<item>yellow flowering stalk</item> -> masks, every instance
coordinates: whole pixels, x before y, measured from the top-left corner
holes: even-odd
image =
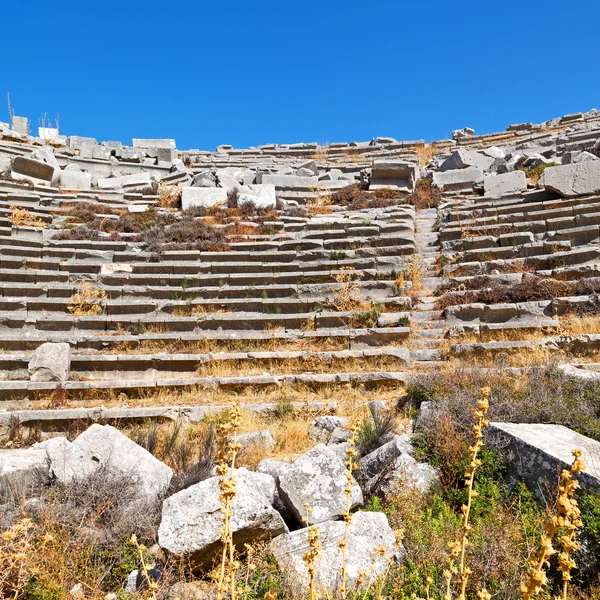
[[[575,491],[580,487],[574,475],[585,470],[586,466],[582,458],[582,451],[578,449],[572,451],[574,459],[570,469],[562,471],[558,497],[556,514],[551,516],[544,525],[544,533],[538,550],[534,557],[529,561],[530,570],[521,586],[521,594],[524,600],[530,600],[531,597],[539,594],[547,584],[547,578],[546,569],[549,565],[549,558],[558,552],[553,545],[553,538],[561,528],[567,531],[559,539],[563,549],[558,558],[563,581],[562,599],[567,600],[568,583],[571,579],[570,572],[576,566],[570,555],[579,548],[579,543],[575,539],[578,530],[582,525],[579,508],[577,502],[574,498]]]

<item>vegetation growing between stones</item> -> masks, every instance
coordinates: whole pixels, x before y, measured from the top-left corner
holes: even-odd
[[[101,313],[103,309],[102,303],[106,301],[107,295],[104,290],[93,288],[88,281],[81,281],[78,286],[77,292],[67,300],[67,309],[72,315],[76,317],[95,316]]]
[[[34,215],[29,211],[16,205],[12,205],[10,208],[11,212],[9,219],[13,227],[31,227],[35,228],[46,229],[47,227],[46,223],[41,218]]]
[[[440,288],[437,292],[445,292],[436,302],[436,308],[441,311],[449,306],[473,303],[495,304],[549,300],[560,297],[590,295],[596,295],[600,293],[600,278],[584,278],[574,281],[563,281],[549,278],[530,275],[523,277],[522,282],[511,284],[497,284],[490,276],[477,276],[460,283],[451,283]],[[591,312],[589,307],[582,306],[577,309],[582,312]]]

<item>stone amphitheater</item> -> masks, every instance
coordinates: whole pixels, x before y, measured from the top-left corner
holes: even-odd
[[[556,361],[566,374],[584,380],[600,381],[600,112],[594,110],[545,121],[511,125],[504,132],[479,135],[467,127],[431,144],[377,137],[365,142],[273,144],[239,150],[224,144],[214,151],[178,150],[173,139],[134,139],[131,144],[65,135],[45,127],[32,137],[25,117],[0,126],[0,438],[9,436],[16,423],[46,439],[84,424],[127,426],[148,421],[198,423],[237,400],[243,409],[263,416],[283,410],[309,411],[324,433],[313,437],[334,448],[347,440],[343,418],[355,404],[369,404],[372,410],[398,402],[410,384],[433,371],[450,368],[488,369],[500,362],[507,370],[524,370],[537,358]],[[600,456],[599,443],[556,425],[545,431],[499,423],[495,427],[541,457],[539,469],[567,463],[574,444]],[[600,467],[596,463],[587,474],[591,488],[600,489]],[[164,530],[161,545],[176,553],[177,543]],[[300,510],[287,490],[287,510]],[[287,527],[278,520],[271,532],[281,534]],[[320,522],[340,513],[327,512]]]

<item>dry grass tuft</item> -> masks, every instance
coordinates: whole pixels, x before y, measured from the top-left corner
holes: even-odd
[[[10,221],[13,227],[31,227],[35,228],[46,229],[47,227],[46,223],[40,218],[30,213],[27,209],[21,208],[16,205],[12,205],[10,208],[11,210]]]
[[[158,188],[158,204],[161,208],[170,209],[180,209],[181,205],[182,189],[180,185],[170,185],[163,181],[160,181]]]
[[[81,281],[78,286],[78,291],[67,300],[67,309],[74,317],[89,316],[95,316],[101,313],[103,309],[102,304],[107,298],[106,291],[93,288],[87,281]]]

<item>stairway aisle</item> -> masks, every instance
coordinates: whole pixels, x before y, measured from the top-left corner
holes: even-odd
[[[418,299],[411,313],[411,334],[409,342],[412,365],[431,367],[439,364],[443,361],[444,349],[445,322],[440,311],[435,311],[435,290],[442,280],[438,277],[439,247],[439,234],[434,230],[437,218],[437,209],[423,209],[416,212],[416,240],[417,258],[421,264],[423,275],[419,287],[415,291]]]

